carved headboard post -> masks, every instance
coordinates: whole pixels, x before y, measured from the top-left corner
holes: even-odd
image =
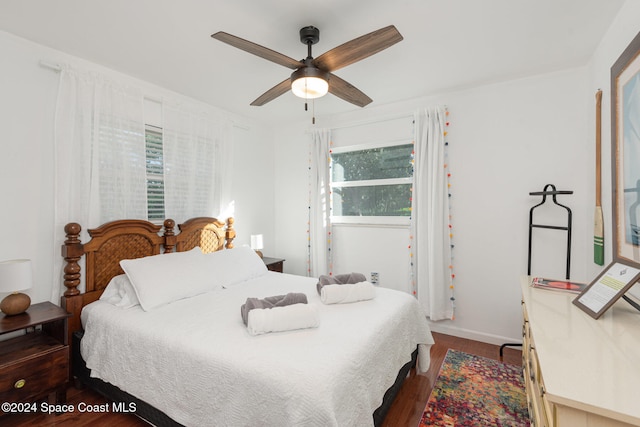
[[[176,238],[174,230],[175,225],[175,221],[171,219],[166,219],[163,224],[164,226],[164,253],[170,253],[174,252],[174,249],[176,245]]]
[[[81,329],[81,322],[80,315],[83,304],[83,300],[82,295],[78,289],[81,282],[81,269],[78,262],[85,253],[84,246],[79,238],[81,230],[81,226],[76,223],[68,223],[65,227],[66,239],[61,248],[61,252],[65,262],[64,271],[64,284],[66,290],[61,298],[61,307],[71,314],[67,324],[65,342],[71,345],[72,339],[72,335],[74,331]],[[71,369],[69,372],[69,379],[73,380],[73,373]],[[70,354],[70,361],[73,356]]]
[[[61,249],[66,264],[64,268],[64,286],[68,289],[64,292],[64,296],[72,296],[80,294],[78,287],[80,284],[80,266],[78,262],[84,253],[84,247],[80,240],[79,236],[81,231],[81,226],[76,223],[70,223],[65,226],[66,239]]]
[[[234,247],[233,242],[234,238],[235,240],[236,234],[234,227],[233,229],[234,218],[230,217],[227,220],[227,224],[225,236],[226,243],[225,248],[227,249],[231,249]]]

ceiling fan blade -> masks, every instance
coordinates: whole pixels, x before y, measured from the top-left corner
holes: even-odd
[[[221,31],[211,35],[211,37],[235,47],[275,63],[282,65],[291,69],[296,69],[305,65],[302,62],[289,57],[285,55],[262,46]]]
[[[326,52],[313,60],[313,64],[318,68],[322,70],[332,72],[351,64],[366,58],[387,48],[404,39],[395,26],[391,25],[352,40]]]
[[[372,99],[355,87],[346,81],[333,74],[330,74],[329,85],[329,92],[340,98],[362,108],[372,102]]]
[[[289,77],[287,79],[278,84],[263,94],[255,100],[249,105],[254,106],[261,106],[271,101],[281,95],[287,92],[291,89],[291,81]]]

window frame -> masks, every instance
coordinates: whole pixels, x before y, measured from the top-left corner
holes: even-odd
[[[352,216],[334,215],[332,214],[330,218],[332,224],[341,225],[365,225],[386,226],[409,227],[411,223],[411,215],[383,216]],[[330,188],[332,195],[335,188],[344,188],[366,186],[373,186],[396,185],[401,184],[413,186],[413,169],[410,177],[398,178],[390,178],[334,182],[331,170],[329,173],[329,182]],[[333,154],[340,154],[366,150],[399,146],[406,145],[414,145],[414,140],[403,139],[378,141],[337,147],[331,147],[330,154],[333,164]],[[333,214],[333,198],[332,196],[330,201],[331,211]]]

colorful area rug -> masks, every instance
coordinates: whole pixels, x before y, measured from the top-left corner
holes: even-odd
[[[448,426],[463,427],[505,426],[512,427],[529,426],[529,420],[524,381],[521,367],[507,364],[498,361],[450,349],[445,358],[424,412],[419,427],[433,426],[440,427]]]

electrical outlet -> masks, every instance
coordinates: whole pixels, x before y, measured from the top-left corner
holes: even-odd
[[[370,282],[374,285],[378,285],[379,283],[379,273],[377,272],[371,272],[371,277]]]

